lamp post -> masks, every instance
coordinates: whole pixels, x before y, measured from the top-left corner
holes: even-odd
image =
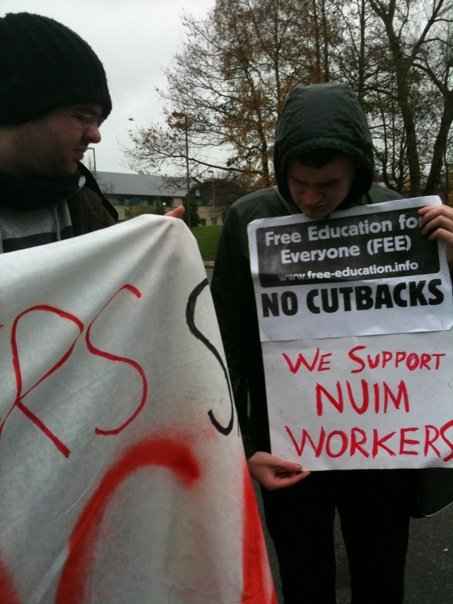
[[[89,146],[86,150],[87,151],[91,152],[92,156],[92,160],[90,160],[90,168],[95,174],[96,172],[96,151],[94,147]],[[92,163],[92,167],[91,165]]]
[[[179,129],[184,131],[185,139],[185,154],[186,176],[186,203],[185,203],[187,215],[187,222],[190,229],[192,220],[191,219],[189,195],[190,189],[190,176],[189,153],[189,140],[188,135],[189,129],[192,123],[187,113],[174,111],[168,118],[168,123],[171,128]]]
[[[215,178],[215,174],[213,170],[209,170],[209,172],[211,180],[211,189],[212,203],[214,209],[216,206],[216,197]]]

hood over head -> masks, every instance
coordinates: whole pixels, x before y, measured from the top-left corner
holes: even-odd
[[[322,151],[337,151],[352,158],[356,166],[356,176],[353,183],[351,193],[342,205],[344,207],[354,203],[370,189],[373,180],[374,168],[372,143],[366,116],[357,98],[350,88],[344,85],[332,84],[316,84],[307,86],[299,85],[289,93],[277,125],[274,150],[274,168],[279,191],[286,200],[294,203],[288,190],[287,174],[289,163],[294,160],[309,157],[310,153]]]

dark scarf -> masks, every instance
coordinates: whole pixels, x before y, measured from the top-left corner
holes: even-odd
[[[54,178],[43,176],[17,176],[0,173],[0,205],[4,206],[20,211],[35,210],[64,202],[79,190],[80,173],[73,175]]]

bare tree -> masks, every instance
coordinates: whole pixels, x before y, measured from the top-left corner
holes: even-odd
[[[183,52],[176,56],[174,66],[167,72],[167,88],[160,93],[166,104],[167,121],[174,112],[188,116],[189,158],[191,173],[201,176],[205,170],[214,168],[249,176],[258,186],[272,183],[271,156],[275,124],[288,92],[296,83],[327,80],[329,72],[329,40],[325,37],[335,31],[334,22],[327,8],[327,0],[217,0],[215,8],[204,21],[185,17],[186,42]],[[155,170],[162,170],[170,163],[183,168],[186,158],[186,150],[181,132],[168,126],[152,126],[130,133],[134,147],[128,155],[137,164]],[[223,151],[224,161],[214,162],[205,158],[215,156],[215,149]]]
[[[217,0],[214,10],[203,20],[185,18],[186,44],[167,73],[167,86],[160,94],[165,101],[167,126],[153,125],[131,133],[133,146],[128,155],[141,169],[165,171],[170,165],[201,179],[209,169],[224,170],[258,186],[272,183],[272,144],[275,125],[288,92],[295,84],[330,81],[348,82],[357,93],[368,115],[374,139],[378,169],[387,185],[413,195],[439,191],[453,117],[453,46],[449,26],[452,16],[447,0],[233,0]],[[176,114],[184,116],[185,130],[175,127],[171,117]]]
[[[385,38],[391,58],[394,75],[394,86],[389,91],[396,101],[404,130],[404,145],[400,145],[400,149],[404,152],[408,170],[407,190],[410,195],[432,192],[440,186],[441,172],[446,150],[448,134],[453,118],[453,97],[449,88],[450,68],[444,58],[447,39],[449,6],[447,0],[433,0],[428,3],[415,0],[369,0],[370,6],[384,26]],[[425,177],[426,165],[429,165],[429,177]],[[443,49],[440,60],[438,56],[439,49]],[[437,95],[433,91],[437,87]]]

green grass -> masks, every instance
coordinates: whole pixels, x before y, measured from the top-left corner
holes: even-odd
[[[192,229],[193,234],[197,240],[203,260],[214,260],[222,227],[219,225],[210,225],[208,226],[200,226]]]

